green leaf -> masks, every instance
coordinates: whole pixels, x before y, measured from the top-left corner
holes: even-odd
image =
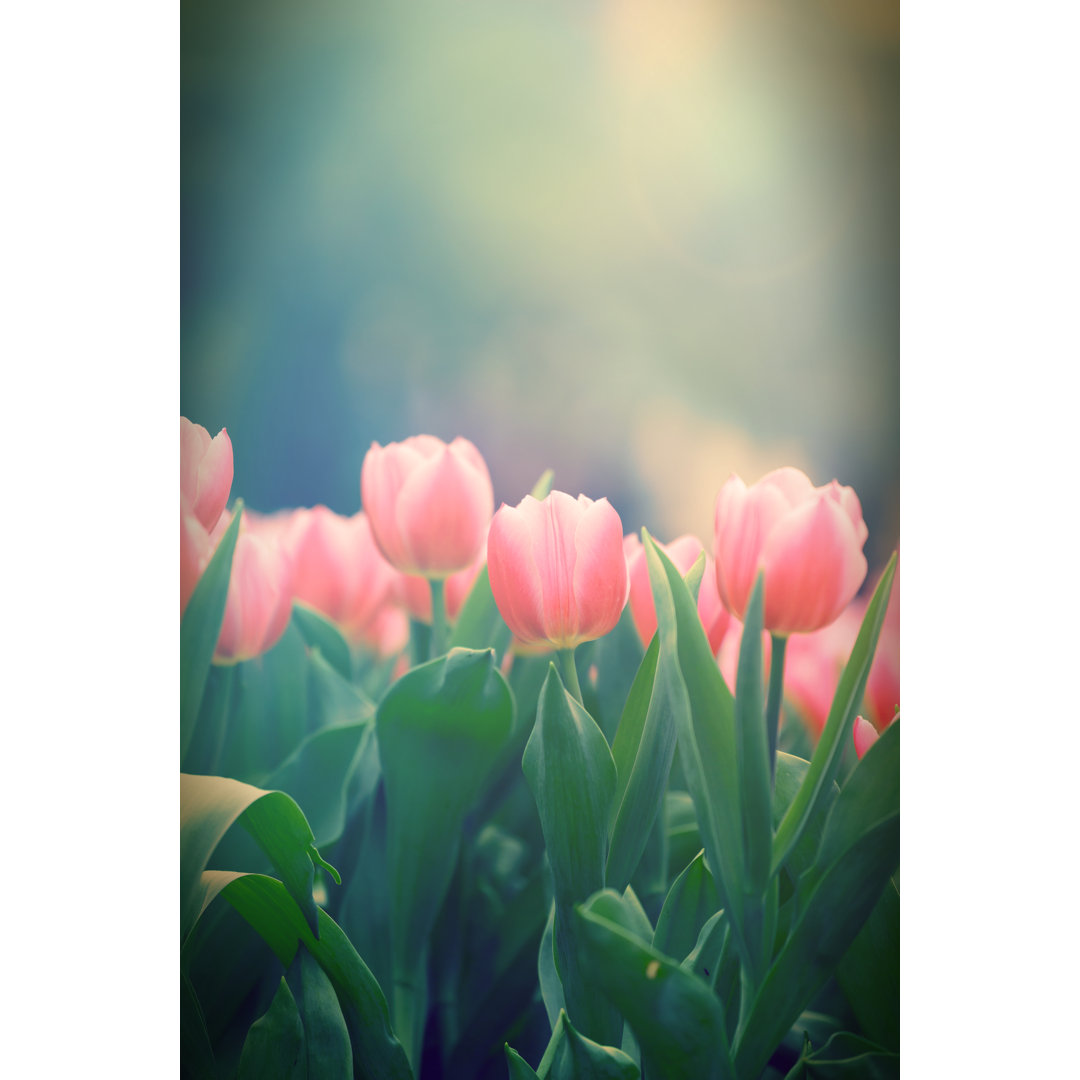
[[[352,680],[352,662],[350,648],[338,627],[320,612],[298,601],[294,601],[292,612],[292,619],[308,647],[313,650],[317,649],[323,657],[345,680]]]
[[[706,866],[703,850],[698,855],[674,882],[664,903],[652,940],[653,947],[666,955],[677,958],[684,958],[693,950],[704,925],[720,908],[719,896],[711,874]]]
[[[754,965],[753,955],[744,936],[743,907],[748,890],[745,879],[740,785],[734,703],[712,654],[689,589],[670,560],[643,529],[644,543],[657,616],[660,647],[656,681],[670,702],[675,715],[680,760],[698,820],[703,845],[734,934],[736,946],[746,965]]]
[[[837,797],[826,823],[817,858],[800,880],[797,895],[799,913],[753,1003],[735,1054],[739,1075],[757,1075],[797,1017],[834,970],[877,903],[899,860],[899,722],[894,722],[867,753]]]
[[[554,924],[556,907],[553,902],[541,940],[538,961],[538,978],[542,998],[551,1028],[555,1027],[560,1011],[565,1009],[565,1001],[562,984],[555,964],[554,947]]]
[[[428,939],[453,874],[466,814],[481,796],[513,727],[514,698],[494,663],[494,650],[474,651],[455,647],[446,655],[413,669],[392,685],[379,706],[376,723],[386,793],[390,891],[395,981],[395,1020],[415,1062],[423,1029],[421,1000],[426,993],[425,956]]]
[[[283,965],[290,967],[300,943],[306,947],[330,980],[347,1027],[353,1056],[354,1076],[374,1080],[412,1080],[413,1075],[402,1047],[390,1025],[386,1002],[381,987],[340,928],[322,909],[318,910],[318,938],[314,937],[297,905],[278,880],[259,874],[237,874],[218,871],[203,875],[216,880],[207,884],[207,892],[219,891],[274,950]]]
[[[894,882],[890,881],[868,919],[837,967],[836,977],[862,1029],[877,1042],[893,1051],[900,1049],[900,898]]]
[[[303,808],[318,848],[324,848],[338,839],[344,831],[349,783],[368,743],[374,740],[374,724],[370,721],[326,728],[307,737],[287,760],[263,781],[266,788],[286,792]]]
[[[216,1076],[217,1070],[213,1051],[201,1005],[189,978],[182,964],[181,968],[180,1009],[181,1060],[182,1076]]]
[[[537,1080],[637,1080],[641,1070],[633,1060],[619,1049],[601,1045],[581,1035],[573,1026],[564,1009],[560,1013],[547,1048],[536,1073]]]
[[[800,1059],[786,1076],[784,1080],[893,1080],[900,1075],[899,1054],[850,1032],[838,1032],[816,1051],[806,1046]]]
[[[575,917],[584,958],[592,980],[624,1015],[641,1047],[645,1075],[674,1080],[726,1080],[734,1077],[725,1031],[722,1004],[703,981],[614,922],[594,912],[591,903],[575,907]]]
[[[613,757],[617,768],[618,782],[613,804],[616,808],[610,852],[607,865],[607,880],[612,887],[621,888],[629,881],[637,866],[663,801],[676,743],[676,731],[672,703],[668,695],[671,683],[662,681],[658,686],[655,681],[660,639],[655,635],[631,687],[613,745]]]
[[[312,1080],[348,1080],[353,1074],[353,1059],[349,1034],[335,990],[327,975],[306,947],[300,945],[286,977],[291,987],[304,1028],[304,1045],[308,1077]]]
[[[508,1044],[504,1044],[504,1051],[507,1062],[509,1074],[509,1080],[539,1080],[536,1073],[520,1055]]]
[[[583,703],[604,733],[609,744],[613,744],[630,689],[641,664],[643,649],[628,604],[613,629],[607,634],[593,642],[584,643],[574,651],[583,694]]]
[[[692,799],[686,791],[670,790],[665,794],[663,816],[667,835],[668,853],[668,879],[675,878],[683,871],[702,848],[703,844]]]
[[[295,1000],[286,979],[282,978],[269,1010],[250,1027],[242,1049],[236,1080],[309,1080],[305,1050],[304,1027]]]
[[[814,812],[816,802],[827,795],[836,776],[845,747],[851,741],[854,719],[864,694],[867,679],[886,609],[897,562],[895,551],[880,580],[869,605],[853,650],[839,682],[825,727],[814,753],[806,780],[777,829],[773,846],[772,866],[774,870],[782,865]]]
[[[301,810],[289,796],[281,792],[263,790],[231,779],[180,774],[181,829],[180,834],[181,864],[181,943],[185,940],[207,901],[202,875],[212,853],[230,826],[238,819],[264,850],[282,878],[284,886],[299,905],[312,929],[317,925],[316,906],[312,897],[315,860],[336,874],[318,855],[311,830]]]
[[[211,663],[224,616],[233,555],[240,525],[242,503],[238,501],[234,508],[233,517],[209,563],[195,587],[181,621],[180,632],[180,758],[184,762],[192,740]]]
[[[330,664],[319,650],[312,650],[309,655],[309,688],[308,711],[311,731],[316,731],[332,726],[352,724],[375,718],[376,706],[356,685],[341,676],[337,669]]]
[[[599,1010],[584,991],[574,928],[570,920],[571,906],[603,888],[607,849],[607,825],[616,783],[616,769],[607,742],[595,721],[565,689],[553,663],[541,690],[536,721],[522,760],[522,768],[537,806],[552,873],[556,905],[554,934],[556,965],[562,985],[567,1011],[580,1029],[604,1044],[616,1041],[617,1018],[601,1002]]]

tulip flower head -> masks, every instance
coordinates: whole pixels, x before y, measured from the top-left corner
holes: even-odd
[[[856,493],[834,481],[816,489],[807,476],[795,468],[787,467],[773,471],[749,488],[733,473],[718,493],[715,509],[714,551],[718,589],[725,607],[738,618],[744,618],[756,575],[763,569],[765,577],[764,628],[778,635],[809,632],[827,626],[836,619],[853,598],[867,575],[867,562],[862,550],[868,534]]]
[[[362,502],[380,551],[389,562],[402,572],[440,580],[469,566],[482,551],[494,505],[490,475],[482,456],[473,444],[460,436],[448,444],[431,435],[420,435],[383,447],[374,442],[364,459],[361,477]]]
[[[232,443],[224,427],[213,439],[205,428],[180,416],[180,481],[181,497],[190,512],[208,531],[213,530],[226,507],[231,489],[234,470]]]
[[[644,546],[635,533],[624,537],[624,551],[627,562],[630,587],[629,602],[634,623],[643,644],[648,647],[657,627],[657,621]],[[723,606],[717,589],[714,562],[711,556],[706,555],[706,562],[698,596],[698,613],[706,633],[712,653],[716,656],[731,621],[730,613]],[[704,550],[702,543],[694,536],[684,535],[668,544],[658,544],[681,574],[685,575]]]
[[[283,545],[241,529],[234,552],[223,622],[214,654],[215,662],[228,664],[250,659],[270,649],[280,639],[288,624],[292,608],[291,559]]]
[[[548,643],[559,649],[571,649],[580,643],[602,637],[614,628],[625,605],[629,588],[621,520],[606,498],[594,501],[581,494],[576,500],[565,492],[553,491],[541,502],[527,495],[517,507],[501,506],[492,523],[488,539],[488,567],[492,591],[501,615],[517,639],[526,644]]]

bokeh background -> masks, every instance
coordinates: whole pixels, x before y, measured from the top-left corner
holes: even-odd
[[[645,525],[662,540],[689,531],[708,541],[715,493],[733,469],[750,482],[778,464],[798,464],[819,484],[835,477],[857,489],[869,525],[871,577],[899,540],[899,8],[889,0],[408,0],[233,0],[182,0],[182,289],[181,412],[213,432],[227,426],[236,452],[233,492],[257,510],[323,503],[344,514],[359,509],[359,470],[366,448],[421,432],[472,438],[489,462],[498,502],[516,503],[549,465],[559,489],[611,499],[629,532]]]

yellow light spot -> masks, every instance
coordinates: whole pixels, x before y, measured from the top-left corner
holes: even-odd
[[[647,979],[655,979],[660,967],[659,961],[653,960],[647,965],[645,974]]]

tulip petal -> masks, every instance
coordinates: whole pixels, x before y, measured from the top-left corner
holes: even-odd
[[[834,621],[852,599],[866,576],[867,564],[854,524],[840,504],[822,491],[819,497],[792,510],[773,529],[767,539],[761,557],[766,576],[765,624],[773,633],[784,634],[813,631]]]
[[[575,639],[590,640],[604,635],[615,626],[628,599],[628,576],[622,548],[622,525],[618,514],[605,497],[595,502],[588,502],[579,518],[573,540],[576,556],[573,572],[573,590],[576,612]]]
[[[540,575],[535,562],[532,545],[535,515],[526,504],[531,502],[539,506],[529,495],[518,508],[503,505],[493,518],[488,537],[488,569],[491,588],[501,615],[515,636],[525,643],[533,644],[547,640],[542,617],[543,597],[540,585]]]

